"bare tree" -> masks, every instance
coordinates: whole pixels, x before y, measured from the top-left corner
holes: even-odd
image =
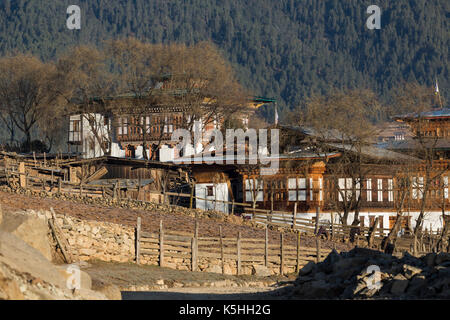
[[[25,136],[25,147],[31,152],[31,146],[33,131],[38,121],[47,115],[58,113],[61,100],[60,92],[56,89],[58,85],[55,81],[56,68],[52,63],[44,63],[35,57],[28,55],[19,54],[15,56],[5,57],[0,59],[0,106],[5,123],[10,129],[11,135],[13,128],[12,124],[20,130]]]
[[[327,96],[314,96],[308,100],[301,116],[297,118],[298,123],[309,132],[309,137],[305,142],[309,149],[315,150],[320,154],[335,152],[339,152],[340,156],[332,159],[327,166],[329,171],[327,175],[331,196],[330,203],[331,209],[337,212],[343,225],[348,225],[348,219],[350,212],[354,211],[354,218],[352,224],[356,226],[360,223],[359,218],[361,203],[361,197],[366,179],[373,169],[366,164],[374,161],[366,155],[365,150],[371,143],[376,131],[375,123],[380,105],[374,93],[367,90],[348,90],[346,91],[336,91]]]
[[[108,69],[105,53],[94,48],[83,46],[79,46],[70,51],[67,55],[62,56],[57,63],[60,93],[66,98],[68,105],[68,113],[77,113],[81,114],[88,124],[94,141],[89,142],[99,146],[104,154],[110,154],[111,148],[111,127],[105,124],[105,118],[112,115],[114,105],[111,104],[109,98],[117,92],[117,81]]]
[[[423,181],[416,181],[416,184],[420,184],[417,189],[420,191],[419,204],[419,213],[414,231],[418,235],[422,230],[427,208],[431,204],[429,198],[433,183],[449,170],[448,163],[443,166],[438,165],[439,156],[436,151],[436,147],[443,136],[441,132],[437,129],[430,128],[426,113],[438,105],[438,99],[434,93],[432,88],[428,88],[415,83],[406,83],[398,92],[394,98],[395,112],[402,115],[396,117],[398,120],[407,121],[410,125],[413,132],[413,137],[410,147],[406,151],[423,160],[417,168],[417,173],[423,174]]]

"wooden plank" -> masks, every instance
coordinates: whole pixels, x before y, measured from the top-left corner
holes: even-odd
[[[152,238],[143,238],[142,235],[142,230],[141,232],[141,236],[140,241],[142,246],[143,243],[150,243],[159,244],[159,239],[157,238],[158,239]]]
[[[241,233],[239,230],[237,240],[237,275],[240,275],[241,273],[241,239]]]
[[[158,256],[159,254],[159,250],[155,250],[147,249],[142,248],[141,251],[141,255],[149,255]]]
[[[268,266],[269,256],[269,252],[268,235],[268,229],[266,226],[265,233],[265,264],[266,268]]]
[[[284,273],[284,255],[283,248],[284,238],[284,234],[285,233],[281,232],[280,239],[280,254],[281,258],[280,267],[280,274],[283,275]]]
[[[159,266],[163,267],[164,265],[164,237],[163,222],[164,221],[160,220],[160,227],[159,231],[160,235],[159,243],[160,247],[159,254]]]
[[[294,205],[292,223],[292,228],[295,228],[297,219],[297,202],[295,202]]]
[[[141,217],[139,217],[137,218],[136,235],[136,249],[135,247],[136,253],[136,263],[139,264],[140,264],[140,242],[141,224]]]
[[[198,253],[198,257],[204,257],[209,258],[222,259],[222,254],[220,253],[216,253],[206,252],[199,250]],[[233,253],[229,254],[224,253],[223,258],[226,259],[237,259],[236,252],[235,250]]]
[[[146,232],[143,231],[142,230],[141,235],[142,238],[157,239],[159,238],[159,234],[158,233],[154,233]]]
[[[320,261],[321,254],[320,249],[320,238],[317,238],[316,241],[316,247],[317,251],[316,256],[316,263],[319,263]]]
[[[296,270],[297,274],[299,272],[300,264],[300,233],[301,232],[297,231],[297,245],[296,249],[297,259],[296,266]]]
[[[198,221],[196,221],[195,224],[194,236],[192,239],[192,251],[191,266],[191,270],[193,271],[197,271],[198,263],[198,229],[199,231]]]
[[[224,263],[224,250],[222,238],[222,228],[223,227],[219,226],[220,241],[221,255],[221,260],[222,274],[225,274]]]
[[[190,252],[186,253],[172,252],[169,251],[169,252],[166,251],[164,255],[166,256],[164,257],[178,258],[191,259],[191,254]]]
[[[165,243],[168,245],[184,247],[189,248],[191,245],[191,241],[192,237],[191,239],[190,237],[188,241],[186,241],[169,240],[166,236],[165,241]]]

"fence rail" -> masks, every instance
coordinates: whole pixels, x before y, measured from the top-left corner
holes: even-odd
[[[287,244],[284,238],[284,234],[280,233],[279,241],[269,243],[268,233],[266,228],[265,238],[242,238],[239,232],[236,238],[228,237],[198,237],[198,230],[199,226],[196,222],[195,231],[191,234],[183,232],[165,231],[161,220],[160,225],[160,230],[156,233],[145,232],[141,231],[141,219],[138,217],[136,228],[136,262],[141,261],[141,256],[148,256],[157,257],[160,266],[165,266],[165,258],[181,258],[190,260],[191,271],[198,271],[198,263],[200,258],[208,258],[219,259],[222,267],[222,273],[225,273],[225,260],[232,261],[237,267],[237,274],[242,274],[242,266],[261,265],[279,268],[280,274],[285,274],[288,267],[295,269],[296,271],[310,261],[321,261],[332,251],[321,247],[319,238],[315,248],[300,246],[300,232],[298,236],[296,245]]]

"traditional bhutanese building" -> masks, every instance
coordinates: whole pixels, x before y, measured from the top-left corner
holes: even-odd
[[[409,126],[413,136],[403,140],[386,143],[383,147],[392,150],[402,152],[413,153],[422,148],[432,149],[436,158],[442,160],[450,159],[450,108],[442,108],[420,113],[421,114],[413,113],[393,117],[397,122],[406,124]]]
[[[340,223],[339,218],[346,201],[354,195],[356,199],[360,199],[359,212],[361,226],[371,226],[377,217],[379,222],[378,228],[391,228],[395,222],[401,192],[405,192],[400,185],[400,179],[405,173],[405,168],[410,167],[414,168],[408,175],[412,182],[407,192],[407,197],[403,207],[404,218],[402,222],[403,230],[410,230],[414,227],[422,205],[424,176],[421,159],[405,154],[388,150],[372,145],[365,145],[357,153],[351,145],[330,139],[325,143],[327,151],[323,152],[300,145],[278,155],[279,167],[272,174],[261,175],[261,165],[240,164],[227,161],[227,155],[202,157],[201,153],[186,159],[196,182],[195,195],[205,200],[196,201],[197,208],[219,210],[230,213],[231,205],[223,201],[245,203],[249,204],[245,211],[251,212],[252,208],[285,212],[295,212],[298,218],[315,218],[317,207],[321,212],[321,221],[325,223],[333,218],[335,223]],[[443,214],[449,206],[448,178],[450,174],[447,161],[435,161],[433,171],[443,173],[435,178],[427,193],[427,200],[425,204],[426,217],[423,226],[428,229],[438,230],[444,225]],[[341,158],[345,153],[348,160],[354,155],[354,161],[359,157],[362,161],[361,169],[364,173],[362,180],[357,176],[345,173],[347,169],[336,170],[336,166],[342,166]],[[283,127],[284,135],[289,130],[301,141],[315,140],[313,129],[297,127]],[[355,206],[349,205],[348,223],[353,222]],[[351,161],[346,165],[352,166]]]
[[[176,142],[172,141],[172,133],[178,129],[189,129],[193,132],[203,132],[214,129],[220,129],[223,119],[219,118],[192,120],[190,107],[182,103],[161,104],[146,108],[144,113],[133,107],[133,103],[136,98],[131,95],[123,95],[100,100],[92,103],[107,103],[112,100],[117,107],[114,112],[101,112],[102,108],[96,108],[100,111],[89,113],[78,113],[70,115],[69,120],[68,143],[68,151],[79,155],[84,158],[99,157],[105,155],[105,149],[109,149],[109,156],[141,159],[145,158],[143,144],[145,140],[147,159],[166,161],[172,160],[177,154],[174,149]],[[239,116],[245,128],[250,118],[258,108],[265,104],[275,102],[274,99],[259,97],[249,97],[247,101],[240,106]],[[201,152],[203,145],[192,146],[190,154]],[[103,137],[103,144],[109,147],[105,148],[100,145],[98,136]],[[208,103],[205,98],[204,103]]]

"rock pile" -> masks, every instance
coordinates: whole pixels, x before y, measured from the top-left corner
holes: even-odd
[[[118,289],[108,285],[104,285],[97,288],[92,283],[91,277],[78,267],[80,284],[73,289],[67,284],[72,282],[74,265],[56,265],[52,261],[56,254],[49,232],[47,218],[44,212],[31,213],[27,212],[4,213],[0,208],[0,300],[5,299],[13,300],[22,299],[40,300],[69,299],[87,299],[91,300],[120,299],[120,291],[117,295]]]
[[[299,299],[450,299],[450,253],[429,254],[419,258],[406,254],[399,258],[377,251],[360,248],[356,248],[350,251],[339,254],[334,251],[322,262],[317,264],[311,262],[301,269],[293,288],[288,295],[292,298]]]

